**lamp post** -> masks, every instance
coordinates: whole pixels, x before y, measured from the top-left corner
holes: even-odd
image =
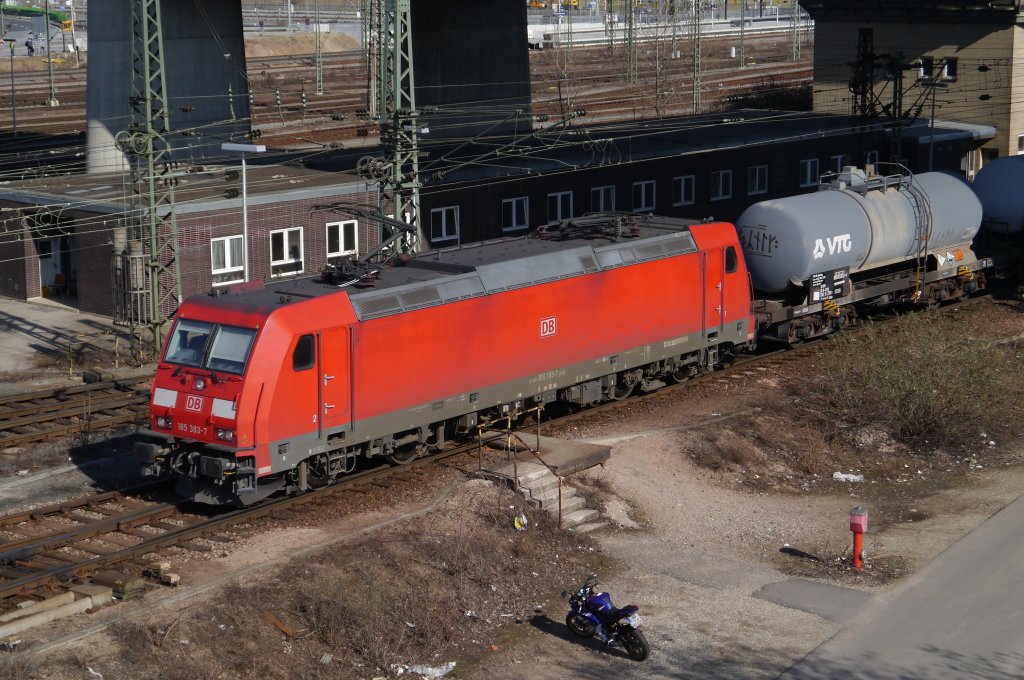
[[[49,0],[45,0],[44,7],[44,25],[46,33],[47,64],[48,70],[49,92],[49,97],[46,102],[47,106],[51,107],[55,107],[59,105],[56,95],[53,78],[53,65],[51,49],[51,39],[49,5]]]
[[[11,64],[10,71],[11,89],[13,136],[17,139],[17,118],[16,113],[17,109],[14,67],[14,63],[15,43],[13,39],[9,42],[10,54],[10,60]]]
[[[243,272],[244,282],[249,282],[249,262],[247,207],[246,153],[263,153],[268,149],[263,145],[224,143],[220,146],[223,151],[241,152],[241,174],[242,190],[241,194],[242,204],[243,244]]]

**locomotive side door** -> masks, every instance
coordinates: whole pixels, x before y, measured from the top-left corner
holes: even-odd
[[[704,286],[704,328],[706,337],[715,337],[721,329],[723,323],[724,297],[724,251],[720,248],[704,251],[704,271],[705,275]]]
[[[319,393],[321,437],[326,429],[328,434],[332,434],[351,420],[350,369],[350,327],[338,327],[318,333],[319,355]]]

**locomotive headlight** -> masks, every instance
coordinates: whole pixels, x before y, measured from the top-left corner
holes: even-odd
[[[216,428],[216,438],[229,441],[234,439],[234,431],[224,429]]]
[[[194,381],[194,388],[197,390],[202,390],[206,387],[206,382],[204,378],[196,378]]]
[[[173,424],[172,418],[170,417],[159,416],[156,420],[157,426],[161,428],[167,429],[171,429]]]

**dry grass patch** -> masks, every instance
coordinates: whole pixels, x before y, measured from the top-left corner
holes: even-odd
[[[980,433],[1007,433],[1024,393],[1021,355],[1015,348],[994,344],[991,339],[967,330],[960,319],[939,314],[913,314],[897,322],[838,337],[823,347],[820,356],[824,376],[812,392],[819,423],[845,423],[843,435],[854,440],[863,428],[882,429],[897,442],[919,449],[976,445]]]

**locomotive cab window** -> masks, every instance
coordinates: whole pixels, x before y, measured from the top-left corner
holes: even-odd
[[[725,266],[727,274],[735,273],[738,268],[738,259],[736,250],[734,246],[728,246],[725,252]]]
[[[169,336],[164,361],[169,363],[221,372],[240,374],[244,373],[256,334],[256,330],[182,318],[177,320]]]
[[[293,368],[296,372],[311,369],[315,364],[315,339],[313,335],[309,334],[300,337],[293,352]]]

